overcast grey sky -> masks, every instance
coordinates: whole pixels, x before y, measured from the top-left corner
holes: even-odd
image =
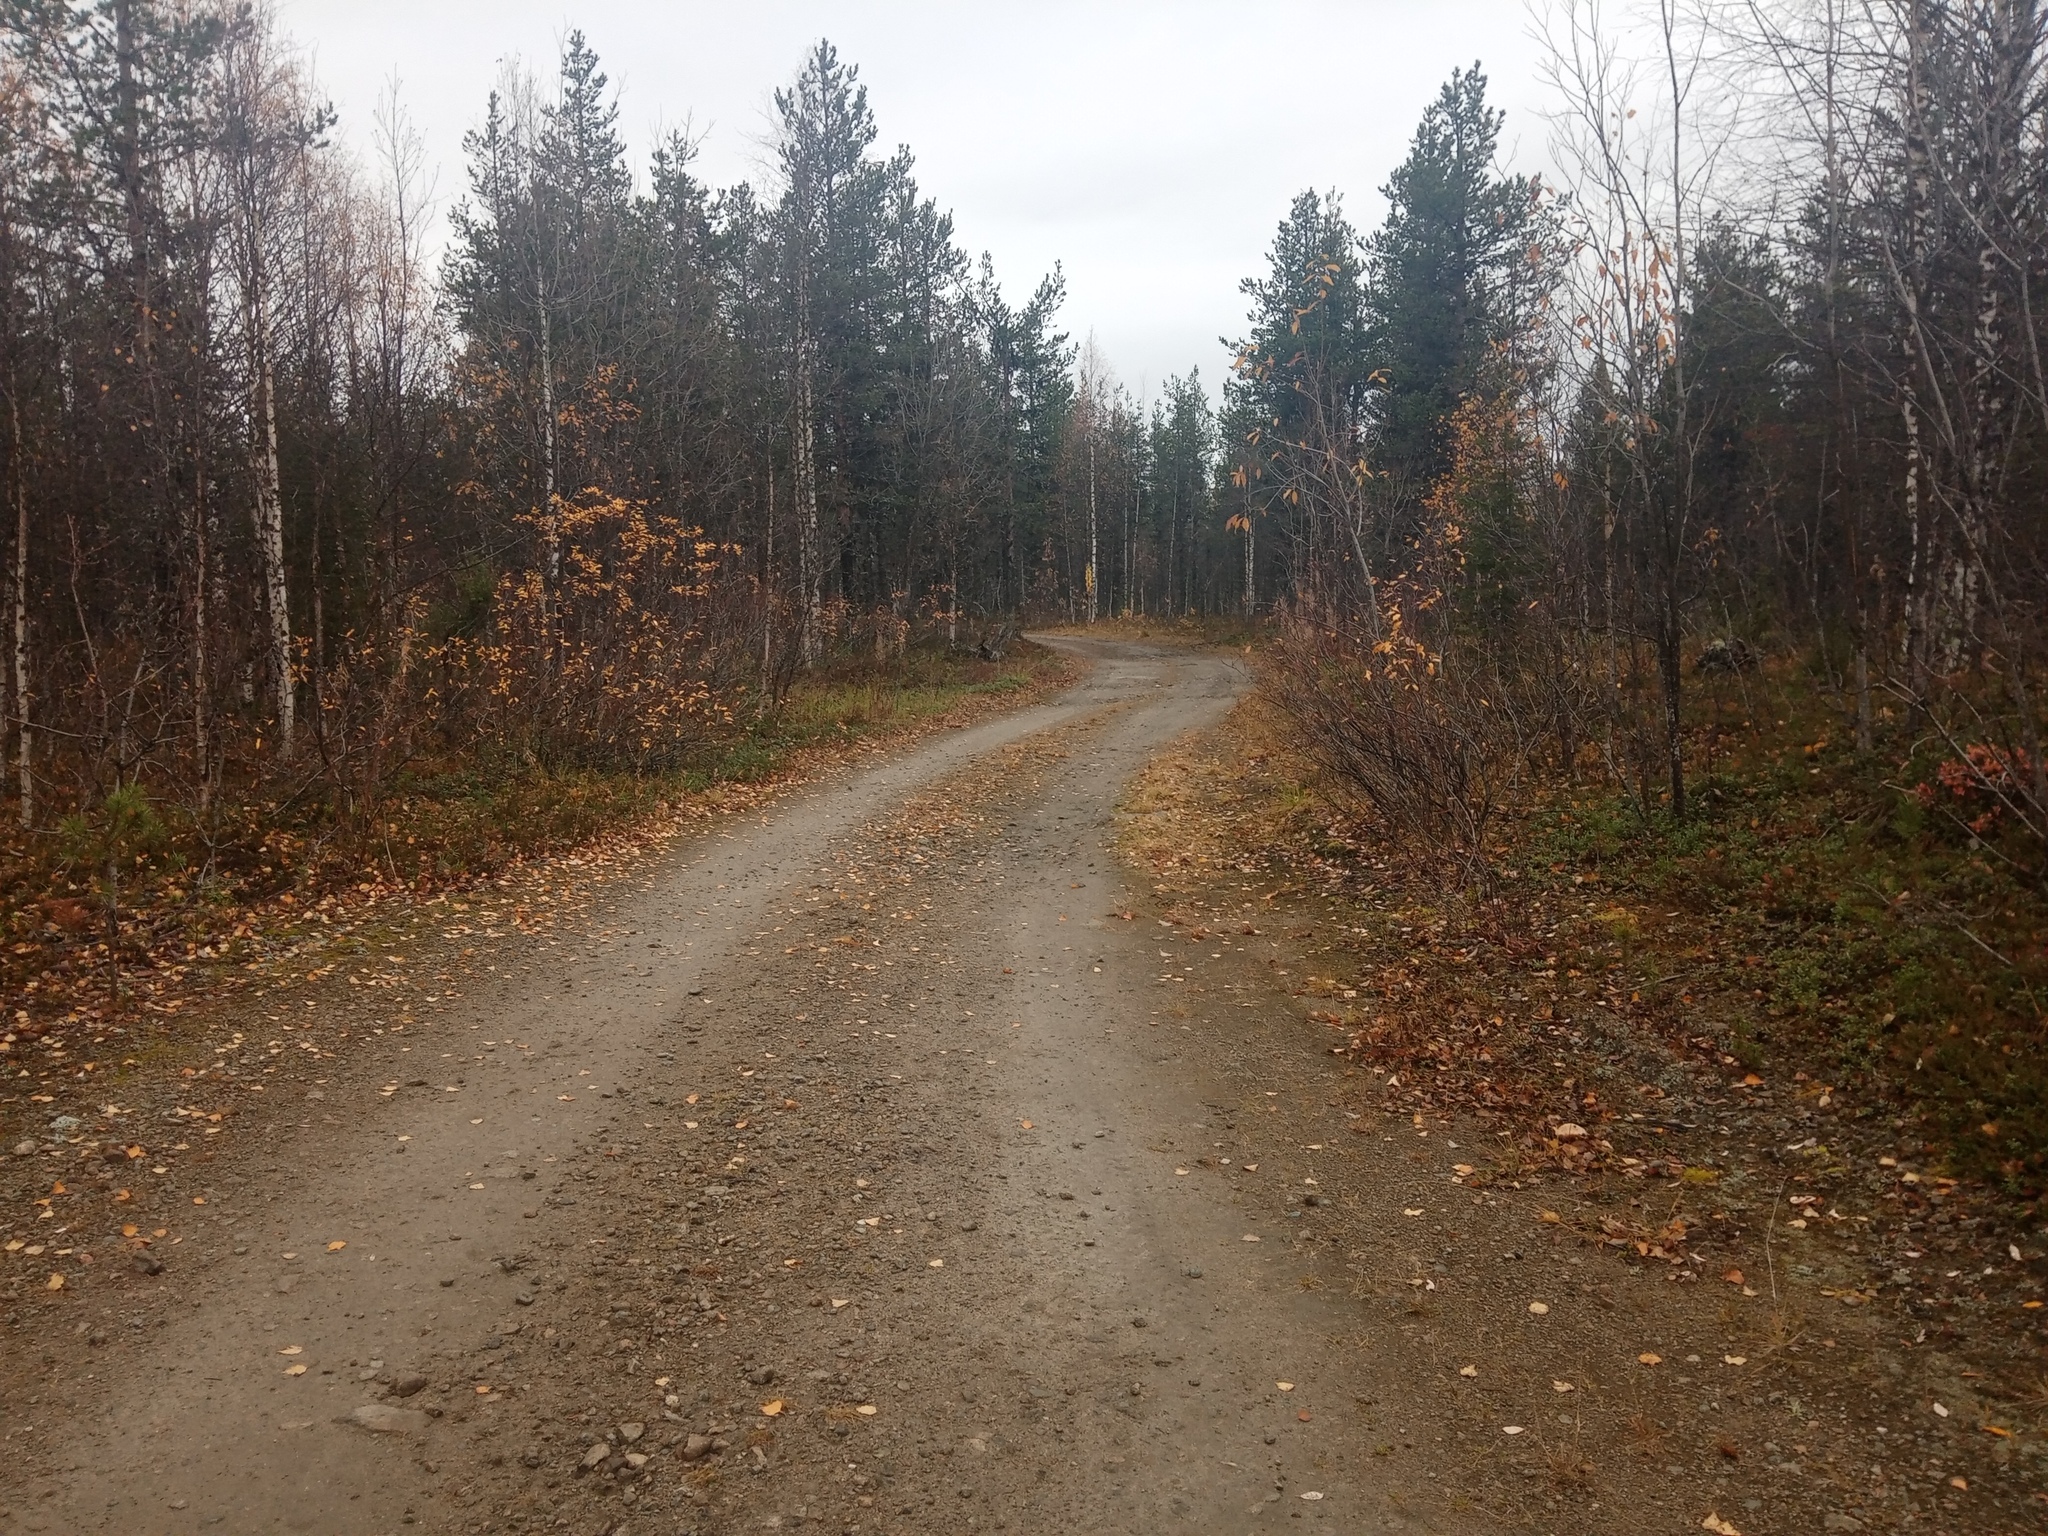
[[[1063,321],[1078,339],[1092,331],[1120,377],[1152,392],[1163,376],[1199,364],[1212,393],[1228,359],[1215,338],[1241,330],[1240,279],[1254,272],[1292,195],[1305,186],[1340,189],[1357,223],[1377,222],[1379,186],[1402,155],[1419,113],[1454,66],[1481,60],[1509,117],[1504,152],[1518,168],[1541,169],[1545,136],[1538,58],[1523,0],[1123,0],[945,3],[912,0],[280,0],[286,28],[310,53],[348,139],[367,152],[377,95],[394,73],[435,168],[442,207],[463,191],[460,136],[479,118],[502,59],[517,56],[545,74],[570,27],[584,31],[621,96],[623,132],[638,158],[659,131],[689,121],[704,138],[699,172],[714,185],[766,180],[771,91],[792,77],[813,40],[828,36],[868,86],[883,149],[909,144],[924,191],[954,213],[961,244],[991,254],[1006,292],[1020,299],[1056,260],[1065,263],[1070,297]]]

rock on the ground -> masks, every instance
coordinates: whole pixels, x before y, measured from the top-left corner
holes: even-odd
[[[349,1416],[349,1421],[369,1431],[383,1433],[415,1434],[424,1432],[428,1422],[427,1414],[419,1410],[400,1408],[387,1403],[369,1403],[356,1408]]]

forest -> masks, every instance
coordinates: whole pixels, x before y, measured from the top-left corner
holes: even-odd
[[[427,167],[399,100],[386,101],[368,165],[344,152],[302,59],[264,6],[114,2],[10,4],[0,174],[0,368],[7,403],[8,789],[14,823],[101,846],[131,820],[198,833],[246,802],[290,803],[310,821],[363,822],[411,768],[455,751],[482,761],[648,773],[673,768],[782,698],[794,676],[844,653],[889,659],[917,635],[998,650],[1020,615],[1072,618],[1215,604],[1207,493],[1213,429],[1195,373],[1142,404],[1062,329],[1058,270],[1012,300],[919,185],[908,148],[883,156],[859,71],[821,42],[775,99],[775,186],[710,189],[692,175],[695,144],[679,133],[654,147],[637,185],[601,61],[574,32],[545,80],[514,66],[476,116],[446,250],[431,249]]]
[[[1331,801],[1501,914],[1555,877],[1612,893],[1601,952],[1660,949],[1659,1028],[1752,1066],[1803,1067],[1816,1084],[1846,1077],[1928,1107],[1964,1163],[2028,1191],[2048,1164],[2048,1081],[2040,1072],[2048,807],[2041,710],[2048,382],[2032,281],[2048,270],[2043,8],[2020,0],[1900,0],[1864,7],[1811,3],[1545,9],[1554,177],[1512,175],[1498,165],[1503,124],[1477,68],[1452,75],[1384,188],[1385,221],[1360,232],[1337,194],[1302,193],[1278,232],[1225,393],[1220,509],[1247,544],[1246,602],[1272,617],[1263,682]]]
[[[1511,829],[1560,796],[1599,804],[1609,846],[1651,847],[1748,905],[1858,923],[1878,916],[1960,948],[1855,961],[1857,1010],[1932,966],[1908,1056],[1935,1059],[1964,987],[1988,1063],[1954,1063],[1958,1116],[2040,1122],[2040,1096],[2009,1065],[2036,1056],[2048,797],[2040,708],[2048,380],[2031,280],[2048,270],[2048,51],[2041,8],[2024,0],[1765,0],[1731,6],[1547,7],[1550,173],[1503,168],[1503,119],[1478,65],[1452,73],[1384,186],[1378,225],[1354,226],[1341,188],[1300,192],[1244,289],[1245,332],[1217,352],[1141,400],[1069,323],[1059,269],[1005,288],[919,181],[910,147],[884,152],[858,68],[821,40],[774,94],[773,168],[760,185],[706,186],[687,133],[654,145],[637,176],[602,62],[575,32],[544,74],[512,66],[476,114],[442,244],[419,139],[393,97],[353,153],[273,11],[241,0],[9,0],[0,91],[0,377],[4,422],[7,879],[21,912],[51,878],[113,904],[124,869],[284,886],[312,848],[384,841],[427,781],[692,771],[833,667],[901,668],[913,654],[996,657],[1027,624],[1227,621],[1262,639],[1262,684],[1334,800],[1484,895],[1512,877]],[[1815,864],[1720,836],[1772,774],[1814,839],[1849,840]],[[1881,1055],[1911,1021],[1902,1002],[1881,1022],[1836,1023]]]

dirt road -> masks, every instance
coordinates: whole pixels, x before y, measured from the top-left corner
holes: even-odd
[[[17,1401],[11,1438],[47,1449],[9,1467],[11,1523],[29,1531],[523,1529],[734,1530],[808,1522],[861,1531],[1255,1529],[1296,1515],[1359,1528],[1421,1529],[1360,1461],[1357,1431],[1328,1424],[1336,1307],[1297,1276],[1319,1262],[1296,1206],[1259,1198],[1207,1156],[1242,1102],[1185,1005],[1254,1005],[1201,982],[1210,959],[1126,913],[1134,899],[1109,844],[1119,788],[1155,747],[1218,716],[1243,681],[1232,662],[1209,655],[1090,644],[1093,674],[1061,702],[963,732],[688,849],[566,933],[473,958],[464,1005],[333,1067],[318,1128],[281,1123],[205,1171],[202,1224],[165,1274],[126,1285],[85,1372]],[[1290,1097],[1303,1089],[1300,1060],[1265,1076]]]
[[[1481,1152],[1458,1137],[1494,1133],[1382,1112],[1295,995],[1308,988],[1249,874],[1201,920],[1163,910],[1114,847],[1135,773],[1165,744],[1219,719],[1246,679],[1229,656],[1066,640],[1093,665],[1055,702],[949,735],[736,820],[627,875],[571,923],[520,933],[489,889],[432,935],[212,1019],[176,1102],[26,1146],[5,1166],[71,1191],[41,1198],[8,1239],[9,1263],[71,1254],[68,1285],[9,1269],[0,1531],[726,1533],[803,1526],[843,1532],[1692,1531],[1866,1528],[1848,1510],[1886,1466],[1827,1378],[1761,1377],[1767,1302],[1705,1296],[1668,1267],[1604,1257],[1567,1234],[1556,1193],[1501,1182],[1459,1189]],[[166,1142],[136,1159],[122,1145],[156,1119]],[[197,1086],[237,1108],[216,1124]]]

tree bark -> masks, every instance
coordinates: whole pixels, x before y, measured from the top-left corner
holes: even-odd
[[[1098,522],[1097,517],[1095,425],[1092,400],[1087,424],[1089,457],[1088,474],[1088,525],[1089,547],[1088,561],[1084,577],[1087,622],[1092,625],[1098,617]]]
[[[256,437],[253,447],[255,486],[254,521],[268,629],[268,657],[280,756],[291,755],[295,730],[295,691],[275,402],[275,374],[264,266],[264,237],[260,212],[252,206],[248,214],[249,284],[247,327]]]
[[[799,559],[800,654],[806,666],[815,666],[821,655],[820,613],[822,573],[815,452],[814,360],[809,303],[809,271],[807,259],[799,259],[797,270],[796,334],[794,339],[795,409],[792,463],[798,527]]]
[[[32,826],[34,816],[33,755],[28,608],[30,516],[27,477],[22,459],[23,447],[18,402],[10,389],[9,403],[15,532],[12,579],[12,693],[17,737],[18,819],[22,827]]]

